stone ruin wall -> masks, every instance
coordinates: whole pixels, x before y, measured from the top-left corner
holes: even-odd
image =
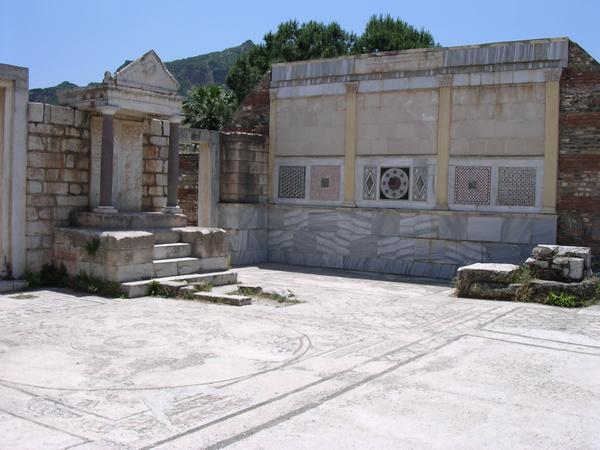
[[[261,134],[237,132],[226,132],[221,134],[221,163],[220,186],[220,203],[265,203],[267,199],[268,155],[267,136]]]
[[[167,186],[169,139],[170,126],[168,122],[156,120],[145,120],[143,131],[143,174],[142,187],[143,191],[142,204],[142,210],[147,211],[159,211],[166,207],[167,197]]]
[[[38,103],[29,103],[27,178],[26,238],[27,270],[38,271],[43,264],[51,262],[53,257],[54,237],[54,227],[68,225],[70,212],[87,209],[89,205],[89,188],[90,140],[89,117],[86,113],[70,108]]]
[[[71,212],[88,210],[90,206],[89,194],[90,184],[90,117],[88,113],[73,108],[39,103],[29,103],[29,114],[27,155],[26,216],[26,249],[27,271],[38,271],[43,264],[50,263],[53,259],[55,226],[69,226]],[[146,120],[143,126],[144,131],[143,154],[144,165],[143,172],[143,209],[150,211],[161,210],[166,204],[166,197],[169,124],[156,120]]]
[[[591,247],[596,260],[600,254],[600,65],[576,44],[571,42],[569,46],[569,65],[563,72],[561,79],[559,150],[558,193],[557,211],[559,215],[558,226],[558,243],[569,245],[582,245]]]

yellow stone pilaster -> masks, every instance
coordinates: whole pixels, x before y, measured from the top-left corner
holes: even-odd
[[[268,190],[267,194],[269,203],[273,203],[274,179],[275,158],[277,149],[276,145],[277,139],[277,89],[270,89],[270,101],[269,124],[269,137],[268,160]]]
[[[545,138],[543,191],[542,204],[542,212],[547,213],[552,213],[556,212],[557,192],[558,167],[559,127],[560,89],[560,71],[550,71],[546,73],[545,94]]]
[[[450,133],[451,119],[452,97],[452,75],[446,75],[439,78],[440,87],[439,88],[438,113],[437,153],[437,170],[436,193],[436,209],[448,210],[448,180],[450,148]]]
[[[346,106],[345,129],[345,148],[344,171],[344,206],[355,207],[355,175],[356,153],[356,121],[357,101],[358,83],[348,83],[346,86]]]

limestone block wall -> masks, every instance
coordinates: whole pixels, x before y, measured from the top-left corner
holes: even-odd
[[[170,130],[169,122],[152,119],[145,119],[143,126],[143,147],[142,202],[142,209],[146,211],[160,211],[166,206],[167,198],[167,187],[169,134]]]
[[[557,210],[559,215],[558,240],[559,244],[590,246],[596,258],[600,256],[600,65],[576,44],[571,42],[569,46],[569,65],[563,72],[560,83],[560,113],[558,175],[558,201]]]
[[[179,156],[180,168],[180,173],[178,191],[178,195],[179,205],[182,209],[188,220],[188,225],[193,226],[197,225],[198,219],[198,185],[199,179],[198,175],[199,165],[199,156],[197,152],[180,152]]]
[[[523,84],[457,87],[452,90],[452,97],[450,155],[457,156],[544,156],[544,146],[545,88],[544,83],[527,83]]]
[[[420,90],[363,93],[358,95],[357,110],[356,139],[356,155],[436,155],[437,148],[438,92],[433,89],[419,89]]]
[[[220,168],[220,202],[227,203],[255,203],[266,202],[267,197],[268,149],[266,142],[266,136],[258,134],[225,132],[221,133]]]
[[[345,133],[346,99],[344,95],[326,95],[322,96],[290,97],[292,98],[278,97],[277,104],[277,113],[276,156],[344,156]]]
[[[68,225],[71,212],[89,208],[90,127],[90,117],[85,113],[71,108],[38,103],[29,103],[29,132],[27,148],[26,253],[27,269],[33,271],[39,270],[43,264],[52,261],[54,241],[54,227]]]

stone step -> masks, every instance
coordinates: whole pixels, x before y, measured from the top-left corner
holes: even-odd
[[[154,260],[160,260],[177,258],[190,257],[192,249],[190,244],[186,243],[174,243],[156,244],[154,247]]]
[[[227,305],[239,306],[250,305],[252,301],[251,302],[251,297],[238,295],[226,294],[221,294],[209,292],[195,292],[193,295],[196,299],[216,303],[229,304]]]
[[[169,228],[157,228],[155,229],[151,229],[143,230],[153,233],[155,238],[155,244],[157,245],[173,243],[178,243],[181,237],[180,233],[177,229]]]
[[[154,277],[165,277],[183,275],[196,273],[202,270],[202,262],[200,259],[191,257],[184,257],[180,258],[176,258],[155,260],[153,261],[154,271]]]
[[[28,287],[28,282],[24,280],[0,280],[0,294],[2,294],[14,292],[27,289]]]
[[[141,297],[148,294],[150,284],[154,281],[161,283],[176,281],[185,282],[189,284],[203,282],[216,286],[232,285],[237,283],[237,273],[233,271],[226,271],[198,274],[200,273],[178,276],[164,277],[147,280],[145,280],[121,283],[121,287],[126,297],[131,298]]]

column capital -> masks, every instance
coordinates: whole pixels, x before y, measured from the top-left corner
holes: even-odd
[[[113,116],[117,113],[119,109],[117,106],[109,105],[105,105],[97,108],[98,111],[104,116]]]
[[[358,82],[348,82],[346,83],[345,84],[345,90],[347,94],[356,94],[358,91],[358,86],[359,86]]]
[[[177,115],[173,115],[168,118],[169,123],[180,124],[183,122],[184,118],[184,116],[179,114]]]

